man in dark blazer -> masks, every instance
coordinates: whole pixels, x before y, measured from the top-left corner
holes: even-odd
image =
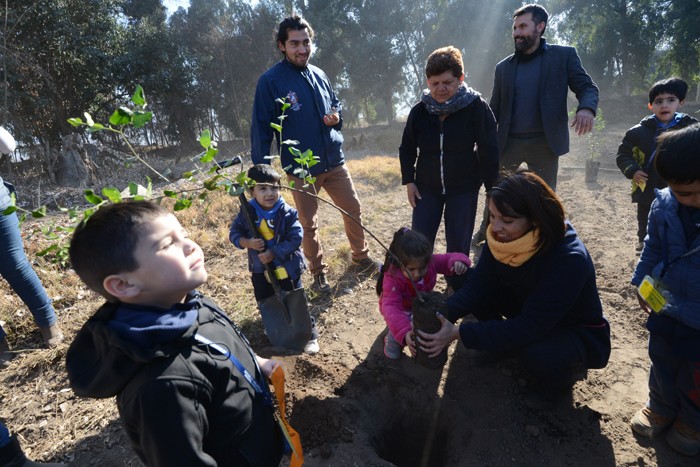
[[[574,47],[547,44],[542,36],[547,25],[548,13],[541,5],[529,4],[514,11],[513,34],[515,53],[498,63],[495,69],[494,85],[490,105],[498,123],[498,139],[500,163],[502,167],[513,170],[523,162],[549,184],[551,188],[556,189],[558,165],[558,157],[569,152],[569,136],[567,108],[567,95],[570,88],[579,101],[576,114],[571,123],[577,134],[582,135],[592,130],[598,103],[598,88],[584,69]]]

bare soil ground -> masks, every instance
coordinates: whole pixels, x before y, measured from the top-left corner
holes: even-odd
[[[405,355],[397,362],[387,360],[382,353],[382,338],[386,328],[376,307],[375,276],[358,274],[349,264],[349,253],[339,214],[326,206],[321,209],[322,235],[333,286],[330,296],[310,295],[311,310],[319,325],[321,352],[315,356],[293,355],[269,346],[254,305],[243,252],[234,250],[227,242],[228,223],[237,210],[234,200],[217,196],[206,208],[196,208],[178,216],[204,247],[211,279],[201,290],[215,298],[243,326],[258,354],[282,360],[287,374],[288,415],[293,426],[301,433],[308,466],[499,466],[503,465],[632,466],[697,466],[700,458],[684,458],[674,453],[662,439],[649,442],[635,437],[628,426],[629,418],[646,400],[649,361],[646,352],[645,316],[636,303],[629,282],[637,258],[634,251],[636,219],[629,195],[629,183],[616,169],[613,157],[625,131],[645,113],[641,107],[633,112],[607,113],[608,127],[597,135],[602,144],[601,168],[595,183],[585,183],[583,169],[590,150],[587,137],[572,136],[572,152],[561,160],[558,191],[571,219],[594,259],[601,296],[613,333],[613,352],[607,369],[590,371],[587,380],[576,384],[571,403],[552,412],[532,412],[522,403],[523,379],[513,361],[484,364],[470,351],[454,344],[450,349],[448,362],[442,370],[427,370]],[[20,357],[0,373],[0,415],[19,436],[26,453],[38,460],[61,460],[77,466],[142,466],[132,451],[122,429],[113,400],[87,400],[76,397],[69,388],[64,367],[65,351],[75,332],[101,301],[81,286],[74,274],[38,258],[34,263],[55,304],[68,340],[56,350],[41,350],[39,336],[25,308],[4,282],[0,286],[0,316]],[[364,206],[364,223],[387,245],[397,227],[410,224],[410,212],[400,180],[395,152],[383,148],[399,146],[401,127],[348,131],[349,166]],[[47,245],[35,222],[23,226],[27,250],[32,255]],[[369,240],[376,260],[384,257],[379,245]]]

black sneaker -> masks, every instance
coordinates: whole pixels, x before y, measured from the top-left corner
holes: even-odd
[[[330,285],[327,281],[325,273],[320,273],[315,275],[313,280],[312,289],[318,292],[326,293],[326,292],[330,291]]]

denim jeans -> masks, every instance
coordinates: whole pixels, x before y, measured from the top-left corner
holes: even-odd
[[[470,242],[474,227],[478,197],[478,191],[472,191],[451,195],[435,195],[421,191],[421,199],[417,200],[416,206],[413,210],[412,223],[412,228],[426,236],[433,245],[444,213],[446,249],[447,252],[460,252],[469,255]]]
[[[0,215],[0,249],[2,253],[2,259],[0,263],[0,273],[29,309],[39,327],[48,327],[56,323],[56,315],[50,299],[47,294],[36,273],[29,262],[24,251],[17,215],[13,213],[9,215]],[[6,336],[5,332],[0,325],[0,340]]]

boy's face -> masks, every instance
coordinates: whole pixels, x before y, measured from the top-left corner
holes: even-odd
[[[207,277],[202,250],[195,242],[188,238],[188,234],[172,214],[168,214],[140,227],[139,241],[134,256],[140,267],[134,271],[117,275],[122,282],[124,294],[118,297],[122,302],[168,308],[183,301],[187,293],[204,283]]]
[[[269,210],[276,204],[280,197],[280,185],[273,185],[265,183],[257,183],[252,189],[252,195],[260,206],[264,209]]]
[[[684,183],[668,182],[669,189],[670,189],[680,204],[693,208],[700,209],[700,180],[697,180],[691,183]]]
[[[668,123],[673,119],[675,114],[683,104],[683,101],[680,101],[677,96],[669,93],[662,93],[657,95],[649,106],[650,110],[653,112],[657,119],[664,123]]]

